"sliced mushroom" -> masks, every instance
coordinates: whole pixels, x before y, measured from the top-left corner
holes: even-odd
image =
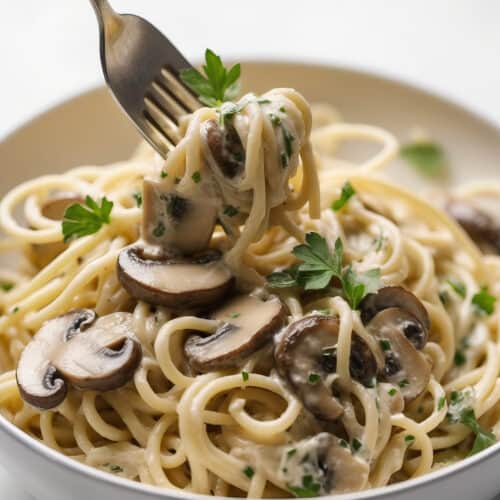
[[[367,483],[369,471],[369,467],[366,461],[358,457],[354,456],[350,448],[342,445],[342,441],[338,438],[330,434],[325,433],[321,433],[318,437],[320,447],[319,462],[319,466],[323,470],[325,477],[324,489],[328,494],[356,491],[364,489]]]
[[[450,216],[465,230],[473,241],[482,249],[489,252],[500,254],[500,224],[495,221],[490,215],[469,201],[455,199],[450,201],[445,205],[445,209]]]
[[[243,173],[245,164],[245,151],[240,138],[235,128],[231,123],[226,123],[223,128],[214,120],[209,120],[204,123],[202,132],[211,155],[223,176],[229,179],[233,179]]]
[[[306,487],[303,477],[309,476],[313,479],[310,483],[316,496],[336,494],[363,490],[367,485],[369,470],[368,463],[360,457],[353,454],[347,442],[327,432],[322,432],[311,438],[296,442],[289,446],[284,447],[281,456],[282,473],[285,477],[287,483],[292,491]],[[289,451],[292,449],[296,451],[290,456]]]
[[[113,390],[122,386],[131,379],[140,362],[142,355],[141,347],[138,341],[133,338],[132,315],[128,313],[116,313],[97,319],[94,311],[86,309],[78,309],[46,322],[23,351],[19,360],[16,373],[17,381],[22,398],[31,405],[43,409],[54,408],[65,399],[69,383],[81,390],[89,389],[101,391]]]
[[[48,199],[41,207],[41,214],[45,217],[55,221],[62,220],[66,209],[70,206],[77,203],[83,203],[83,197],[77,193],[69,192],[61,192]],[[63,251],[68,246],[61,241],[52,243],[42,244],[35,244],[32,246],[33,250],[33,255],[35,263],[40,269],[47,265]]]
[[[142,246],[134,245],[122,250],[118,256],[117,265],[118,278],[123,286],[129,293],[133,297],[151,304],[160,305],[177,310],[195,309],[215,305],[231,290],[234,280],[231,273],[222,260],[220,252],[214,250],[210,250],[191,258],[147,257]]]
[[[336,366],[336,346],[338,341],[339,327],[339,322],[337,318],[323,315],[313,315],[301,319],[291,324],[281,336],[276,346],[274,355],[279,374],[288,381],[306,408],[320,418],[333,421],[343,413],[343,407],[327,385],[325,380],[328,375],[335,372]],[[351,345],[350,368],[351,376],[365,385],[371,385],[377,373],[377,361],[366,343],[357,334],[353,332]]]
[[[379,340],[385,355],[385,365],[382,377],[387,381],[399,387],[406,401],[414,399],[426,388],[430,378],[431,369],[423,354],[419,352],[405,334],[406,329],[412,324],[416,327],[419,323],[413,315],[402,309],[394,307],[381,310],[367,325],[367,329],[373,336]]]
[[[202,181],[193,188],[193,192],[188,194],[179,192],[174,185],[166,186],[167,183],[145,178],[143,185],[143,239],[151,245],[158,245],[163,248],[175,251],[184,255],[191,255],[206,249],[209,243],[216,224],[217,217],[218,201],[213,192],[210,182]]]
[[[414,344],[417,349],[421,349],[426,343],[428,338],[430,327],[430,320],[426,309],[416,296],[407,290],[399,286],[389,286],[381,289],[375,293],[369,294],[364,298],[360,304],[361,318],[364,324],[369,323],[376,314],[385,309],[395,307],[403,309],[412,315],[418,321],[411,321],[404,325],[404,333],[409,340]]]
[[[276,332],[282,328],[286,319],[287,309],[278,297],[272,296],[264,300],[253,295],[242,295],[231,300],[211,314],[211,318],[220,321],[221,325],[212,335],[206,336],[192,335],[185,343],[185,352],[191,367],[198,371],[203,372],[238,366],[244,359],[268,342]]]

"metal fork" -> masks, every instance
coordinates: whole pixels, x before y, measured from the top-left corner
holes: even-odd
[[[199,108],[201,104],[191,91],[180,81],[179,70],[192,67],[172,43],[149,22],[138,16],[116,13],[107,0],[90,0],[99,21],[101,63],[106,82],[120,105],[154,149],[164,157],[180,140],[178,126],[180,117]]]

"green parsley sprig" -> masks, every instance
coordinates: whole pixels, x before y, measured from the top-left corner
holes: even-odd
[[[354,188],[350,182],[346,181],[341,189],[341,194],[339,198],[332,203],[331,207],[333,211],[339,211],[346,205],[349,200],[356,192]]]
[[[241,70],[240,64],[236,64],[227,70],[223,64],[221,58],[210,49],[206,49],[205,56],[205,64],[203,67],[204,76],[200,72],[193,68],[185,69],[180,71],[180,78],[186,85],[198,95],[201,102],[211,107],[215,107],[220,106],[223,102],[232,100],[236,97],[239,91],[239,85],[238,80],[240,76]]]
[[[85,200],[85,204],[74,204],[68,207],[65,212],[62,223],[62,231],[65,243],[74,238],[78,238],[95,233],[104,225],[110,223],[110,216],[114,203],[103,196],[100,207],[97,202],[87,195]]]
[[[274,288],[285,288],[299,286],[307,290],[322,290],[328,288],[333,278],[337,278],[340,283],[344,297],[353,309],[357,309],[361,301],[366,294],[376,291],[380,286],[380,269],[376,268],[363,273],[359,274],[350,266],[343,268],[343,245],[340,238],[336,239],[334,253],[330,252],[326,240],[317,233],[311,232],[306,235],[306,243],[296,246],[293,250],[293,254],[302,262],[286,270],[273,273],[267,277],[268,284]]]
[[[419,140],[401,146],[400,151],[400,157],[413,167],[424,176],[432,178],[441,177],[446,174],[447,166],[447,161],[444,151],[441,146],[436,143],[426,140]]]
[[[448,420],[452,423],[460,423],[468,427],[475,435],[475,439],[471,450],[468,455],[469,456],[473,455],[491,446],[497,442],[496,437],[492,432],[485,429],[480,425],[476,418],[474,409],[470,406],[467,405],[468,400],[463,391],[453,391],[450,396],[450,401],[448,415]]]
[[[495,305],[496,299],[497,298],[488,293],[488,286],[482,286],[479,292],[475,294],[472,298],[472,303],[476,308],[478,313],[488,315],[492,315]]]

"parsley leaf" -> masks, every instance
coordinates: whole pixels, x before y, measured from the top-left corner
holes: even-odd
[[[314,482],[312,475],[304,475],[302,478],[302,486],[296,486],[288,485],[289,490],[294,493],[296,497],[303,498],[309,498],[318,496],[321,487],[319,483]]]
[[[342,186],[340,198],[333,202],[331,206],[333,211],[338,211],[342,209],[346,205],[349,200],[356,192],[354,188],[350,182],[346,181],[344,185]]]
[[[10,282],[1,282],[0,285],[0,289],[5,292],[7,292],[13,289],[14,287],[14,283]]]
[[[205,57],[205,64],[203,68],[205,76],[193,68],[185,69],[180,71],[180,78],[185,84],[199,96],[200,101],[209,106],[214,107],[219,106],[225,101],[229,101],[235,98],[239,91],[239,85],[237,81],[240,77],[241,69],[240,64],[236,64],[228,70],[224,66],[220,57],[211,50],[206,48]]]
[[[459,281],[452,278],[450,278],[446,280],[447,282],[450,286],[461,298],[465,298],[466,294],[466,287],[464,283]]]
[[[241,373],[243,381],[245,382],[249,380],[249,375],[247,371],[242,371]]]
[[[113,206],[113,202],[104,197],[101,202],[101,206],[98,205],[97,202],[87,195],[85,200],[85,204],[74,204],[67,208],[64,214],[62,225],[62,231],[65,243],[73,238],[77,238],[96,233],[101,228],[103,224],[110,224],[110,216]]]
[[[255,472],[253,468],[250,466],[248,466],[243,469],[243,473],[250,479],[254,476]]]
[[[472,299],[472,304],[476,306],[478,312],[488,315],[490,315],[493,313],[496,300],[496,298],[488,293],[488,286],[482,286],[479,292],[474,295]]]
[[[307,290],[321,290],[327,288],[334,277],[340,281],[345,298],[353,309],[357,308],[366,294],[376,291],[380,286],[380,270],[376,268],[358,275],[350,265],[343,271],[343,244],[339,237],[335,242],[335,248],[333,254],[330,250],[325,239],[317,233],[311,232],[306,235],[306,243],[296,246],[291,252],[303,262],[286,270],[273,273],[267,277],[268,284],[275,288],[284,288],[296,286],[300,286]]]
[[[496,437],[492,432],[485,429],[480,425],[476,418],[474,409],[466,404],[470,402],[470,395],[463,392],[453,391],[450,396],[450,402],[448,416],[450,423],[460,423],[472,430],[476,437],[471,450],[468,455],[469,456],[473,455],[489,447],[497,442]]]
[[[137,207],[140,208],[142,205],[142,196],[140,192],[137,192],[132,194],[132,197],[135,199]]]
[[[443,175],[446,171],[447,163],[443,149],[438,144],[428,141],[416,141],[402,146],[400,149],[400,156],[409,164],[422,174],[428,177],[438,177]]]

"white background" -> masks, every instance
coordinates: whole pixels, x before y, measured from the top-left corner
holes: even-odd
[[[500,0],[282,0],[113,0],[113,5],[119,10],[141,14],[153,21],[191,59],[198,59],[207,46],[231,59],[265,57],[320,61],[370,69],[417,83],[461,102],[500,122]],[[0,136],[51,105],[101,82],[95,18],[87,0],[0,0],[2,19],[0,33]],[[16,481],[0,469],[0,500],[27,500],[32,498],[21,492]]]

